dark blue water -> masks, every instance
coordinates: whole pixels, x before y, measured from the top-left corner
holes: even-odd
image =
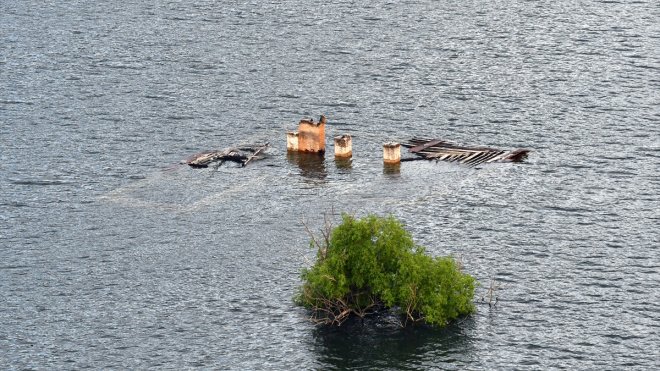
[[[317,2],[159,1],[69,2],[4,1],[0,5],[0,369],[142,369],[147,368],[300,369],[652,369],[660,367],[660,196],[660,5],[653,1],[337,1]],[[395,214],[432,255],[454,254],[479,281],[477,314],[443,329],[400,329],[383,321],[349,324],[339,329],[315,328],[291,299],[300,283],[299,271],[313,260],[303,222],[318,231],[326,214],[336,222],[339,212]],[[526,163],[465,168],[454,164],[407,162],[396,172],[382,168],[382,143],[418,135],[507,148],[525,147],[534,150]],[[285,135],[301,118],[328,116],[327,135],[353,134],[354,158],[350,165],[286,155]],[[194,170],[177,163],[196,151],[266,141],[273,143],[267,158],[244,167]],[[480,302],[492,282],[499,286],[495,308]]]

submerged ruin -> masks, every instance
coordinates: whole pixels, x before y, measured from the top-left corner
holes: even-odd
[[[313,119],[303,119],[299,122],[298,131],[287,133],[287,150],[293,152],[300,152],[317,153],[321,154],[325,153],[325,127],[327,120],[325,116],[321,114],[319,121],[315,123]]]
[[[408,161],[421,159],[451,162],[455,162],[469,166],[475,166],[486,163],[503,162],[521,162],[526,159],[530,150],[526,149],[504,150],[482,146],[466,146],[450,141],[439,139],[414,138],[401,144],[408,149],[408,152],[418,156],[412,158],[402,159],[402,161]]]
[[[473,167],[483,164],[501,162],[521,162],[527,159],[530,149],[518,149],[508,150],[482,146],[470,146],[443,139],[414,137],[405,142],[389,142],[383,144],[383,160],[385,166],[396,165],[397,170],[403,161],[424,160],[431,160],[451,162]],[[327,120],[325,116],[321,115],[318,123],[311,119],[300,120],[297,131],[287,132],[287,156],[294,158],[293,154],[312,154],[319,155],[322,162],[325,151],[325,127]],[[205,151],[191,156],[183,162],[194,168],[205,168],[211,165],[217,168],[227,161],[238,163],[242,168],[254,160],[261,159],[270,143],[261,144],[243,145],[220,150]],[[352,136],[346,134],[334,137],[335,157],[336,161],[350,160],[352,156]],[[401,147],[405,147],[413,157],[401,157]]]
[[[238,163],[242,168],[252,161],[261,159],[263,154],[268,147],[269,143],[262,144],[246,145],[219,150],[206,151],[192,155],[185,160],[185,163],[194,168],[206,168],[210,165],[213,165],[217,168],[227,161]]]

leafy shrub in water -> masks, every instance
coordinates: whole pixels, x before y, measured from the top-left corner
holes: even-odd
[[[384,309],[395,311],[403,316],[402,325],[422,321],[433,325],[444,326],[451,320],[474,311],[473,297],[475,286],[475,278],[461,272],[460,265],[451,257],[436,258],[425,255],[424,248],[414,243],[411,236],[394,217],[383,218],[371,215],[359,220],[344,213],[342,223],[327,234],[324,243],[318,244],[317,261],[312,267],[303,270],[302,276],[303,282],[295,301],[312,310],[312,319],[318,323],[339,325],[353,314],[362,317]],[[312,245],[317,241],[313,238]]]

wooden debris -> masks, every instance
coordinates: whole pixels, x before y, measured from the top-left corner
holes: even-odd
[[[469,166],[476,166],[484,163],[501,162],[522,162],[527,156],[530,151],[527,149],[519,149],[508,151],[482,146],[466,146],[457,144],[453,142],[437,139],[414,138],[409,141],[401,144],[410,152],[419,157],[406,160],[421,159],[452,162],[457,162]]]
[[[185,160],[185,163],[194,168],[206,168],[211,164],[215,164],[217,168],[222,165],[225,161],[230,161],[238,163],[243,167],[255,159],[260,159],[259,155],[265,151],[269,145],[269,142],[262,145],[250,145],[228,148],[221,151],[207,151],[196,154],[189,157]]]

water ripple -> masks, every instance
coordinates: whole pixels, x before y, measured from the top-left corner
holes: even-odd
[[[657,365],[657,334],[660,308],[653,296],[660,287],[657,256],[659,130],[656,4],[642,1],[552,2],[374,2],[360,7],[350,2],[179,2],[38,3],[30,0],[0,4],[5,49],[0,57],[0,141],[0,273],[1,367],[6,368],[418,369],[621,368],[652,369]],[[298,272],[314,258],[301,221],[320,229],[325,211],[338,221],[340,212],[395,214],[432,255],[454,254],[482,282],[476,295],[478,314],[440,330],[421,328],[400,330],[386,319],[334,329],[315,328],[291,301],[300,282]],[[455,164],[410,162],[393,171],[382,168],[382,143],[418,135],[433,136],[482,145],[533,148],[528,163],[465,168]],[[286,155],[284,132],[294,129],[300,118],[328,115],[327,137],[352,133],[354,157],[348,165],[335,162],[331,154],[312,160]],[[194,170],[178,163],[192,153],[258,141],[271,141],[271,156],[247,167]],[[492,280],[500,284],[496,307],[480,302]]]

